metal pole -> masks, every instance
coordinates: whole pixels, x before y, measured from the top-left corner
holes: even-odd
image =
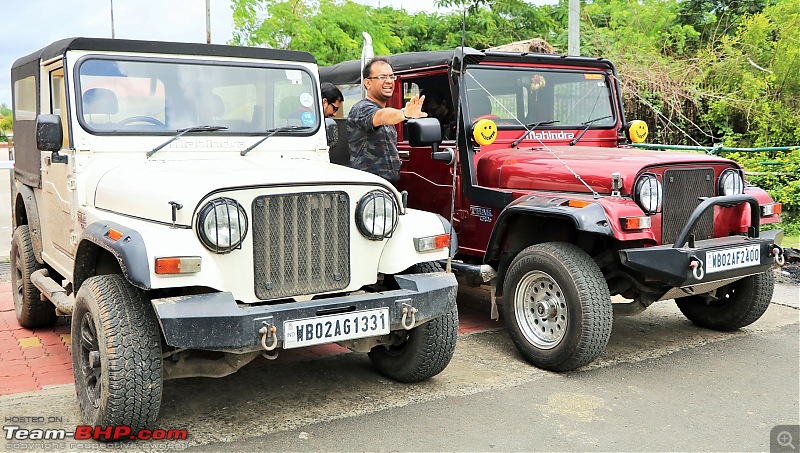
[[[110,0],[110,6],[111,12],[110,10],[111,16],[111,38],[115,40],[115,28],[114,21],[113,4],[113,0]]]
[[[211,44],[211,31],[210,10],[210,0],[206,0],[206,40],[207,44]]]
[[[569,0],[568,9],[568,55],[580,56],[580,0]]]

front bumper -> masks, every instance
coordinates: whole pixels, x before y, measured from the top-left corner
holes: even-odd
[[[178,348],[239,352],[255,351],[261,348],[261,328],[265,326],[275,326],[278,345],[282,345],[285,335],[283,328],[284,321],[294,320],[347,312],[387,307],[389,311],[390,330],[402,330],[403,306],[416,307],[416,326],[448,313],[456,305],[457,283],[455,276],[450,273],[395,275],[399,290],[335,297],[303,302],[293,302],[270,305],[244,306],[237,303],[231,292],[224,292],[153,299],[152,303],[168,345]]]
[[[748,195],[707,198],[694,211],[676,240],[675,244],[622,250],[619,253],[622,264],[642,273],[649,281],[659,281],[674,287],[684,287],[730,279],[735,279],[764,272],[770,269],[776,260],[774,249],[782,242],[783,234],[782,230],[771,230],[759,233],[760,211],[756,198]],[[751,227],[747,236],[734,236],[696,241],[691,240],[691,232],[702,214],[716,205],[737,204],[745,201],[751,205]],[[709,273],[697,269],[706,269],[709,257],[715,252],[748,246],[757,246],[760,258],[758,264],[751,265]]]

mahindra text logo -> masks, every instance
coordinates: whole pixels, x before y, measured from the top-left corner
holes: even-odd
[[[560,140],[573,139],[575,134],[571,132],[557,131],[539,131],[541,132],[534,131],[532,134],[532,138],[540,140]]]

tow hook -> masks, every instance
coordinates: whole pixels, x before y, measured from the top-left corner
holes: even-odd
[[[403,312],[401,323],[406,330],[410,330],[415,327],[416,321],[415,315],[418,311],[418,309],[404,303],[402,312]],[[410,313],[410,324],[407,324],[407,318]]]
[[[693,276],[698,280],[702,280],[705,274],[705,272],[703,268],[703,264],[701,260],[695,256],[690,257],[689,267],[693,269],[692,270]]]
[[[261,344],[266,352],[261,354],[265,357],[270,360],[275,360],[278,356],[277,351],[274,355],[266,353],[276,349],[278,344],[277,335],[277,329],[274,325],[270,325],[265,321],[259,331],[261,335]],[[269,334],[271,337],[271,344],[267,346],[267,338]]]
[[[771,244],[772,255],[774,256],[774,260],[779,266],[783,266],[785,264],[784,249],[780,246],[776,244]]]

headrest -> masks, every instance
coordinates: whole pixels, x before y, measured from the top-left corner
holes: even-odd
[[[117,98],[114,92],[108,89],[102,88],[92,88],[83,93],[83,114],[116,114],[119,108]]]

